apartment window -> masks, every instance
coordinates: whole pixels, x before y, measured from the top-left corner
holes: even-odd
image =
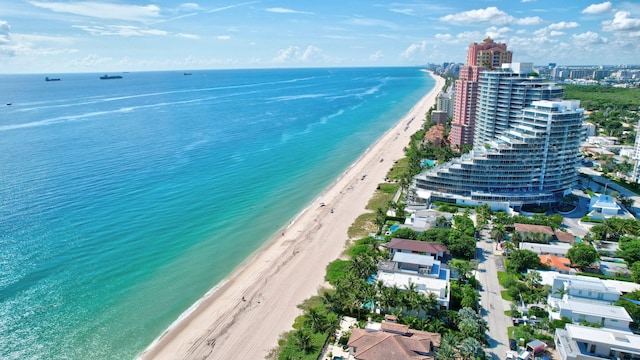
[[[595,353],[596,349],[596,344],[591,344],[590,349],[590,353]]]

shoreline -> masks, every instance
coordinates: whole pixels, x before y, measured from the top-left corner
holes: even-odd
[[[294,217],[220,283],[210,290],[180,316],[137,357],[141,359],[192,359],[196,358],[263,359],[270,349],[276,346],[279,335],[290,330],[294,320],[302,312],[296,307],[304,300],[316,294],[325,284],[324,277],[328,263],[340,257],[345,248],[347,237],[347,230],[357,217],[366,212],[365,207],[379,183],[383,181],[394,161],[404,157],[403,149],[408,143],[411,135],[421,128],[425,114],[435,102],[435,97],[445,83],[445,79],[428,72],[436,80],[433,89],[423,97],[352,164]],[[420,121],[414,121],[417,116]]]

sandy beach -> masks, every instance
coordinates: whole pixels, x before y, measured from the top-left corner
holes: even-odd
[[[436,95],[445,83],[443,78],[435,76],[436,83],[432,91],[424,97],[335,181],[327,188],[302,212],[293,219],[288,227],[275,234],[272,239],[238,268],[216,289],[209,292],[206,296],[140,355],[140,359],[263,359],[269,350],[277,345],[279,335],[290,330],[294,320],[301,312],[297,307],[303,300],[317,294],[319,288],[325,285],[324,277],[327,264],[339,257],[345,248],[348,228],[358,216],[366,211],[365,207],[379,183],[383,182],[394,161],[404,157],[403,148],[408,144],[410,136],[422,127],[425,112],[435,103]]]

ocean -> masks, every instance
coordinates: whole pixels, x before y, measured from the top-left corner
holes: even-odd
[[[193,71],[190,76],[179,72],[149,72],[121,73],[122,79],[100,80],[101,74],[60,74],[61,81],[44,82],[45,75],[0,75],[0,359],[133,359],[192,305],[296,215],[434,86],[434,79],[418,68],[338,68]]]

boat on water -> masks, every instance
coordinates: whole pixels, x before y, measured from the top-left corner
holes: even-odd
[[[183,75],[188,76],[193,74],[188,72],[187,73],[186,71]]]
[[[104,76],[100,76],[101,81],[102,80],[115,79],[122,79],[122,76],[112,76],[105,74]]]
[[[62,79],[58,78],[53,78],[45,77],[45,81],[49,82],[50,81],[59,81]]]

